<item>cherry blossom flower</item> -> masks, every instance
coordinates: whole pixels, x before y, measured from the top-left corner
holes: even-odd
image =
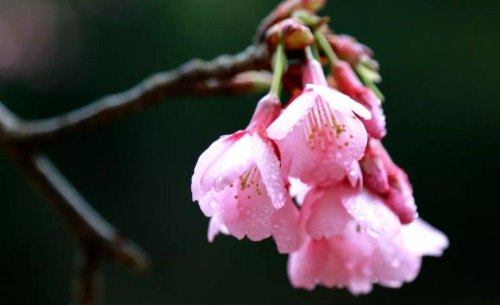
[[[380,141],[371,138],[365,155],[361,161],[361,164],[365,185],[374,192],[380,195],[386,204],[399,218],[402,223],[407,224],[413,221],[418,215],[416,206],[413,195],[413,190],[406,173],[394,163]]]
[[[376,96],[372,90],[362,85],[360,81],[355,74],[350,65],[346,62],[339,60],[334,63],[332,72],[336,83],[340,91],[366,107],[371,112],[371,118],[367,119],[363,118],[361,119],[370,136],[379,139],[383,138],[386,134],[386,119],[382,109],[380,99]]]
[[[305,240],[300,249],[290,255],[288,267],[289,278],[294,287],[312,290],[317,285],[342,288],[346,287],[354,294],[363,294],[371,292],[374,282],[386,287],[396,288],[407,282],[413,281],[420,270],[422,255],[440,256],[449,243],[446,236],[419,218],[409,225],[402,225],[396,216],[379,197],[366,190],[353,189],[347,182],[325,188],[314,188],[307,194],[301,209],[300,227]]]
[[[269,124],[280,104],[266,96],[259,104],[255,114],[247,130],[237,132],[229,136],[225,136],[214,142],[200,157],[196,166],[192,180],[192,192],[194,201],[198,201],[201,209],[207,217],[212,217],[209,227],[209,240],[213,240],[219,232],[232,235],[241,240],[246,236],[251,240],[258,241],[273,236],[280,252],[285,253],[295,250],[298,246],[299,241],[295,234],[297,227],[298,212],[287,191],[284,180],[281,174],[280,163],[273,142],[266,135],[263,129]]]
[[[282,156],[282,167],[285,174],[292,177],[301,179],[304,183],[335,183],[343,179],[347,174],[353,183],[359,182],[359,167],[357,162],[363,155],[367,142],[367,133],[358,116],[369,119],[371,114],[362,106],[347,96],[326,86],[326,81],[320,65],[315,60],[310,60],[303,73],[305,88],[301,94],[293,100],[277,119],[271,124],[267,130],[269,137],[277,142]]]
[[[368,61],[372,59],[373,53],[371,49],[364,45],[360,43],[354,38],[350,36],[346,35],[328,35],[328,39],[336,54],[341,58],[349,62],[350,64],[355,65],[362,61]]]

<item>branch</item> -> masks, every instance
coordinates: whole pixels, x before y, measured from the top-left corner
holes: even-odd
[[[233,56],[224,55],[207,62],[199,60],[193,60],[170,72],[158,73],[146,79],[129,90],[117,94],[104,97],[79,109],[62,115],[47,119],[31,121],[24,121],[19,119],[1,120],[2,114],[0,114],[0,137],[9,142],[22,143],[38,146],[45,143],[63,139],[69,134],[103,125],[128,114],[134,113],[159,102],[171,95],[188,94],[202,94],[207,92],[203,88],[210,89],[210,86],[203,86],[202,82],[212,79],[216,80],[233,77],[239,73],[252,70],[265,69],[269,68],[269,56],[264,46],[250,46],[244,51]],[[0,111],[5,112],[5,108],[0,102]]]
[[[123,237],[119,232],[94,210],[91,206],[63,176],[45,155],[38,153],[41,146],[55,141],[62,140],[69,135],[85,130],[109,123],[116,119],[141,110],[162,101],[167,96],[184,94],[197,95],[241,93],[266,88],[271,80],[265,73],[245,73],[254,70],[269,69],[270,62],[266,47],[261,46],[252,46],[234,56],[221,56],[209,62],[193,60],[170,72],[156,74],[146,79],[134,87],[121,93],[104,97],[86,106],[62,115],[47,119],[28,121],[19,118],[11,112],[0,102],[0,140],[4,142],[12,157],[37,189],[67,222],[72,232],[78,239],[82,248],[78,275],[75,281],[74,299],[78,305],[98,305],[101,287],[99,265],[104,258],[135,269],[145,269],[150,261],[146,254],[137,246]]]
[[[91,248],[96,252],[100,253],[101,256],[139,270],[146,268],[149,260],[144,252],[137,246],[133,243],[127,240],[112,226],[93,209],[90,205],[64,177],[55,167],[49,159],[42,154],[34,153],[18,148],[10,147],[10,151],[13,158],[38,190],[47,200],[61,215],[68,223],[72,232],[82,243],[85,248]]]
[[[78,262],[78,274],[75,278],[74,287],[74,295],[75,305],[96,305],[101,303],[102,297],[102,272],[100,268],[101,260],[99,253],[92,250],[92,248],[87,248],[82,252]]]

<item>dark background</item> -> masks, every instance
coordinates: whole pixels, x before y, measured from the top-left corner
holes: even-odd
[[[496,0],[384,0],[378,1],[361,0],[357,1],[330,1],[323,13],[332,17],[332,27],[339,32],[353,35],[374,49],[382,69],[389,133],[385,143],[393,157],[410,174],[421,216],[448,235],[451,244],[442,259],[425,258],[421,273],[416,281],[397,290],[376,287],[369,296],[353,297],[347,291],[318,288],[314,292],[292,289],[286,277],[286,256],[279,255],[270,241],[254,243],[219,236],[212,245],[206,241],[207,220],[191,200],[190,179],[198,155],[216,138],[244,127],[259,96],[203,98],[175,98],[98,130],[78,136],[50,148],[48,154],[86,198],[111,222],[148,251],[153,261],[153,268],[144,273],[135,273],[118,266],[105,266],[105,304],[344,304],[432,304],[487,305],[500,304],[498,251],[500,144],[500,55],[500,2]],[[150,1],[126,0],[34,1],[0,0],[0,99],[11,109],[24,118],[40,118],[74,109],[106,94],[126,89],[151,73],[172,68],[193,57],[209,59],[221,53],[236,53],[248,45],[258,22],[278,2],[266,0],[164,0]],[[0,150],[0,304],[10,305],[47,304],[69,304],[76,246],[63,221],[39,198],[4,152]],[[17,58],[3,49],[21,45]]]

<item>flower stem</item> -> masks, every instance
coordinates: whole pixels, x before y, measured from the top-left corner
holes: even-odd
[[[314,31],[314,35],[316,39],[316,41],[319,47],[323,50],[327,57],[330,63],[330,65],[333,65],[338,59],[338,58],[331,46],[324,35],[319,28]]]
[[[372,90],[375,95],[383,102],[385,99],[385,97],[381,91],[367,74],[366,69],[363,69],[363,65],[359,64],[354,67],[356,72],[361,80],[365,86]]]
[[[274,54],[273,63],[273,79],[270,91],[271,94],[279,98],[281,91],[281,85],[282,79],[285,69],[287,62],[286,56],[284,48],[284,43],[282,42],[277,45],[276,50]]]

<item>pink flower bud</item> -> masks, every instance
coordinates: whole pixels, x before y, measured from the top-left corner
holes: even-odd
[[[388,175],[383,163],[378,156],[371,153],[367,152],[363,158],[360,162],[363,174],[363,181],[366,186],[378,194],[386,194],[389,190],[389,186]]]
[[[339,60],[340,61],[335,62],[333,68],[333,75],[336,83],[340,91],[349,96],[367,108],[372,113],[371,120],[362,119],[362,120],[370,136],[379,139],[383,138],[387,134],[385,123],[385,116],[381,107],[381,102],[371,90],[363,86],[351,67],[347,62]]]
[[[322,86],[327,86],[327,82],[321,64],[316,60],[308,59],[310,60],[307,60],[302,70],[302,77],[303,85],[304,87],[309,84],[321,85]]]
[[[414,201],[413,192],[411,185],[405,172],[399,168],[396,167],[389,176],[390,188],[386,198],[385,196],[385,202],[388,206],[399,218],[402,224],[408,224],[415,220],[418,216],[416,209],[417,209],[416,205]]]
[[[255,111],[247,129],[248,130],[263,130],[267,128],[279,115],[281,111],[281,103],[278,97],[271,94],[268,94],[259,101],[256,107]]]
[[[334,50],[337,55],[344,60],[345,60],[354,65],[364,60],[368,60],[372,58],[373,54],[372,50],[366,46],[360,43],[354,38],[350,36],[346,35],[328,35],[328,39]]]
[[[371,190],[383,197],[386,204],[399,218],[402,224],[406,224],[410,223],[417,218],[417,208],[413,196],[413,191],[411,185],[405,172],[394,163],[379,140],[371,139],[364,157],[361,161],[364,181],[366,186]]]

